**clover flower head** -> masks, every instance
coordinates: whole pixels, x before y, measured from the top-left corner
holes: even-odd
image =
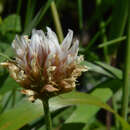
[[[84,66],[81,66],[80,63],[83,59],[82,56],[78,56],[79,40],[75,40],[72,44],[73,36],[73,31],[69,30],[67,35],[61,44],[59,44],[56,34],[48,27],[47,28],[47,34],[46,34],[41,30],[34,30],[32,31],[32,35],[30,39],[26,35],[21,37],[17,36],[16,37],[12,44],[12,46],[16,54],[16,58],[15,62],[10,62],[10,61],[2,63],[0,64],[8,68],[10,74],[24,89],[22,92],[30,96],[30,100],[33,101],[38,98],[42,99],[47,97],[51,97],[63,93],[71,91],[75,87],[75,83],[78,76],[80,76],[82,71],[86,71],[88,67]]]

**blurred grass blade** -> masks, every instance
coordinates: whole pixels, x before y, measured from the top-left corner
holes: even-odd
[[[57,34],[59,38],[60,44],[62,42],[64,38],[61,24],[58,12],[56,6],[55,2],[53,0],[51,3],[51,10],[54,21],[56,29]]]
[[[101,21],[100,25],[102,37],[102,42],[106,42],[108,38],[107,37],[106,32],[106,28],[104,27],[105,23],[104,21]],[[108,47],[106,46],[105,45],[103,49],[105,62],[109,64],[110,62],[110,58],[108,54]]]
[[[24,27],[24,31],[27,26],[28,25],[29,25],[32,20],[32,18],[33,18],[36,5],[36,0],[31,1],[33,0],[28,0],[26,12],[25,20]]]
[[[113,39],[117,38],[123,35],[125,26],[127,21],[128,11],[128,7],[129,3],[128,5],[128,0],[117,0],[119,1],[115,1],[115,7],[113,11],[111,24],[110,33],[110,40]]]
[[[121,70],[112,66],[99,61],[95,61],[95,63],[99,65],[104,68],[104,69],[108,71],[116,77],[121,80],[123,79],[123,75]]]
[[[22,0],[18,0],[17,8],[16,13],[19,14],[20,14],[20,12],[22,4]]]
[[[78,9],[79,21],[79,29],[82,30],[83,28],[83,17],[82,4],[82,0],[78,0]]]
[[[88,44],[88,46],[86,48],[86,52],[90,50],[90,49],[99,37],[102,33],[101,29],[100,31],[99,31],[96,33]],[[100,28],[102,29],[106,27],[107,27],[107,26],[111,21],[111,16],[104,24],[104,26]]]
[[[130,16],[129,14],[128,23],[128,29],[127,38],[126,47],[125,62],[124,70],[123,77],[123,85],[124,83],[123,88],[123,94],[122,101],[123,99],[122,108],[122,116],[125,117],[123,118],[127,120],[128,108],[128,104],[129,100],[128,102],[130,87]],[[130,9],[129,10],[130,12]]]
[[[109,41],[103,43],[98,46],[100,48],[110,45],[120,42],[126,39],[126,36],[122,36],[124,37],[120,37],[113,40]]]
[[[37,25],[41,20],[45,14],[48,9],[50,5],[53,0],[48,0],[45,5],[44,5],[33,19],[31,22],[32,23],[28,23],[30,24],[25,28],[24,33],[25,34],[27,34],[31,32],[32,28],[35,28]]]
[[[89,42],[87,47],[86,48],[85,52],[87,53],[96,41],[99,37],[101,34],[100,30],[99,32],[97,32],[90,42]]]

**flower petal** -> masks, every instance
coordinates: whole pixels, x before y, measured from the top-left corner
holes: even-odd
[[[66,51],[70,48],[73,36],[73,31],[69,29],[68,31],[69,31],[67,35],[63,41],[61,45],[62,50]]]
[[[32,32],[31,43],[30,41],[30,46],[32,50],[32,53],[37,53],[37,51],[39,47],[41,44],[41,40],[42,40],[40,36],[39,35],[36,30],[33,30]]]
[[[22,42],[21,42],[19,37],[16,35],[15,39],[12,44],[12,46],[18,56],[22,56],[24,53],[24,47],[22,46]]]
[[[61,49],[56,35],[55,32],[53,32],[48,26],[47,28],[47,37],[49,42],[52,46],[53,48],[54,46],[53,50],[55,47],[56,51],[58,51],[60,54]],[[55,45],[52,45],[53,44]]]
[[[78,52],[79,46],[79,41],[77,39],[73,44],[71,48],[69,49],[69,53],[72,55],[76,55],[76,57]]]

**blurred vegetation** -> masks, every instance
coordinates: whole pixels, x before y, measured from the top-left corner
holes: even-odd
[[[130,122],[130,98],[129,94],[130,86],[130,17],[128,14],[128,5],[130,5],[129,0],[62,0],[28,0],[24,1],[20,0],[0,0],[0,62],[7,60],[3,55],[13,58],[14,53],[11,47],[11,44],[16,34],[21,35],[26,34],[30,35],[33,28],[46,30],[46,26],[50,27],[57,33],[60,42],[66,36],[68,29],[72,29],[74,32],[74,38],[79,39],[80,43],[79,54],[84,55],[85,62],[81,63],[88,66],[88,72],[82,74],[82,75],[78,80],[76,90],[71,93],[61,95],[50,100],[50,106],[53,122],[53,126],[55,130],[108,130],[119,130],[121,127],[125,130],[130,130],[130,126],[128,125]],[[6,70],[0,67],[0,130],[43,130],[45,126],[42,106],[39,100],[34,103],[29,102],[25,96],[20,93],[21,89],[19,85],[11,78]],[[70,99],[76,99],[72,102]]]

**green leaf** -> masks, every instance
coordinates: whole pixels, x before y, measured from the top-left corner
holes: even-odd
[[[0,26],[0,30],[3,34],[10,31],[17,32],[21,32],[21,27],[20,16],[16,15],[17,14],[13,14],[8,16],[4,19],[4,20]]]
[[[97,65],[87,61],[85,61],[80,64],[82,65],[86,65],[88,67],[88,71],[93,71],[107,76],[113,78],[114,76],[110,73],[101,67]]]
[[[108,111],[113,113],[117,117],[118,121],[119,119],[122,125],[125,130],[129,130],[130,128],[129,124],[121,117],[108,105],[104,103],[101,99],[96,96],[95,96],[88,94],[77,92],[70,92],[72,93],[64,94],[64,95],[62,99],[60,99],[60,98],[55,101],[61,102],[62,105],[81,105],[85,104],[94,105],[104,109]],[[100,92],[99,94],[101,94]]]
[[[90,105],[86,104],[88,105],[78,105],[76,109],[71,116],[67,119],[65,123],[76,123],[78,122],[85,123],[85,124],[89,122],[92,117],[97,113],[100,108],[98,107],[97,107]],[[103,102],[106,102],[112,95],[112,91],[109,89],[98,89],[92,93],[93,96],[97,96],[97,97],[102,99]]]
[[[95,90],[99,88],[110,88],[113,92],[114,93],[118,91],[123,85],[121,80],[117,79],[111,79],[113,80],[108,79],[110,80],[105,81],[100,84],[96,86],[95,86],[93,90]]]
[[[94,62],[99,65],[111,73],[116,77],[121,80],[122,80],[123,76],[123,74],[121,70],[112,66],[99,61]]]
[[[26,101],[21,101],[21,103],[14,108],[9,110],[6,112],[0,115],[0,129],[4,130],[8,130],[8,129],[12,130],[21,128],[21,127],[37,118],[38,118],[43,115],[42,106],[41,102],[38,99],[35,103],[31,103]],[[92,95],[94,94],[88,94],[77,92],[69,92],[71,93],[64,94],[59,97],[57,97],[50,99],[50,111],[54,111],[58,109],[62,108],[69,105],[81,105],[88,104],[97,106],[105,109],[115,114],[121,122],[123,126],[125,129],[130,128],[128,124],[116,113],[106,104],[98,97]],[[95,92],[98,94],[98,93],[100,94],[99,92]]]
[[[28,122],[32,121],[32,120],[41,116],[42,115],[42,111],[41,104],[37,103],[37,102],[32,104],[32,103],[26,101],[22,101],[18,106],[13,109],[12,109],[9,111],[2,114],[1,113],[0,120],[0,129],[2,130],[6,130],[11,129],[9,130],[14,130],[18,129],[24,125]]]
[[[19,86],[14,79],[13,79],[9,76],[5,81],[1,88],[0,89],[0,93],[1,95],[4,94],[9,91],[15,88],[19,88]]]
[[[37,118],[42,117],[40,116],[44,115],[43,108],[42,108],[43,106],[40,100],[38,100],[34,103],[32,103],[26,100],[22,100],[19,104],[12,109],[9,110],[0,115],[0,129],[3,130],[15,130],[20,128],[26,124],[32,121]],[[54,111],[61,108],[66,106],[67,105],[63,105],[59,103],[51,102],[50,103],[50,110],[53,111]]]
[[[14,51],[12,47],[10,47],[8,48],[2,53],[0,53],[6,56],[4,56],[0,55],[0,62],[2,62],[8,59],[9,61],[11,56],[12,58],[14,55]]]
[[[65,124],[62,126],[63,127],[59,129],[62,130],[73,130],[71,129],[76,130],[83,130],[83,127],[86,125],[83,123],[67,123],[69,124]]]
[[[10,47],[10,45],[8,43],[0,41],[0,52],[2,52],[6,50],[6,49]]]

